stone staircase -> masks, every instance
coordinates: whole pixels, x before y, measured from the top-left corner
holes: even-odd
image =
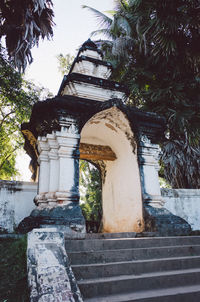
[[[188,302],[200,302],[200,236],[183,237],[125,238],[93,239],[77,240],[66,240],[66,250],[71,262],[72,268],[76,278],[83,297],[84,301],[89,302],[123,302],[127,301],[154,302],[171,302],[175,301]]]

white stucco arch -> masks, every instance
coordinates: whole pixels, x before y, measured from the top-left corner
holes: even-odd
[[[103,159],[102,162],[105,169],[102,184],[103,229],[103,232],[141,232],[144,226],[143,219],[143,210],[140,177],[137,156],[137,146],[135,138],[126,115],[116,107],[112,107],[112,108],[102,111],[94,115],[84,126],[81,132],[81,144],[88,144],[98,146],[109,146],[116,156],[116,159],[110,160]]]

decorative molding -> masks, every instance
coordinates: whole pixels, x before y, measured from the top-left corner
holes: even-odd
[[[83,74],[90,76],[96,77],[104,79],[108,79],[110,77],[111,73],[111,66],[109,66],[101,63],[103,63],[103,62],[99,60],[92,60],[88,57],[80,56],[77,61],[75,63],[72,72]]]
[[[79,127],[77,121],[73,117],[69,117],[61,116],[59,120],[59,124],[61,125],[61,131],[60,131],[62,135],[65,134],[79,134]],[[58,130],[55,134],[56,134],[57,137],[59,133],[59,131]]]
[[[143,135],[145,134],[141,135],[140,140],[142,142],[146,145],[146,144],[151,145],[152,145],[151,140],[146,136],[148,135]]]
[[[106,88],[96,86],[95,84],[90,83],[76,82],[75,81],[67,83],[63,92],[63,95],[72,95],[77,96],[82,98],[86,98],[87,97],[89,99],[103,102],[113,98],[118,98],[124,100],[126,100],[126,94],[122,91],[114,90]]]
[[[108,160],[113,161],[117,159],[116,155],[109,146],[96,145],[83,143],[80,143],[80,148],[79,146],[80,154],[80,159],[90,160],[95,161],[104,160]]]
[[[100,54],[95,50],[86,49],[84,50],[79,53],[83,56],[89,57],[94,59],[101,60],[102,60],[102,55]]]

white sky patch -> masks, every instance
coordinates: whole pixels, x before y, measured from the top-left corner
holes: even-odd
[[[20,175],[18,177],[17,175],[17,180],[22,181],[31,181],[31,176],[32,174],[30,170],[29,169],[29,164],[31,159],[30,158],[25,152],[26,151],[20,150],[18,153],[16,161],[16,166],[19,171]]]
[[[82,5],[90,6],[103,12],[114,9],[114,0],[76,0],[74,1],[58,0],[54,2],[55,23],[53,40],[47,41],[40,41],[39,47],[35,47],[32,51],[34,62],[26,69],[26,79],[32,79],[36,84],[39,83],[46,88],[48,88],[54,95],[57,94],[59,88],[62,80],[62,77],[58,70],[58,62],[56,57],[59,53],[76,55],[78,49],[90,36],[91,32],[98,29],[98,21],[93,13],[87,9],[83,9]]]

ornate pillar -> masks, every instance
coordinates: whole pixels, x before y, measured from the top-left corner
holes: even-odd
[[[59,180],[58,189],[56,193],[56,199],[59,204],[67,204],[71,202],[79,202],[79,154],[80,156],[79,149],[80,135],[75,120],[67,118],[62,123],[61,131],[56,133],[56,137],[58,144],[59,148],[58,152],[59,162]]]
[[[59,178],[59,173],[58,148],[59,146],[57,141],[55,132],[51,133],[53,134],[47,134],[47,138],[49,146],[50,149],[48,153],[49,161],[49,184],[48,193],[46,194],[46,198],[48,202],[49,206],[55,206],[56,204],[56,198],[55,194],[57,190],[58,192]]]
[[[161,194],[158,173],[159,166],[158,161],[158,157],[160,149],[159,150],[159,145],[153,144],[151,142],[146,135],[143,135],[140,140],[139,145],[138,151],[140,171],[141,176],[142,192],[144,205],[150,205],[154,207],[163,207],[164,203]]]
[[[66,237],[71,238],[84,238],[86,230],[85,227],[85,222],[79,203],[79,147],[80,137],[78,125],[76,119],[71,117],[62,117],[62,120],[59,119],[60,131],[54,131],[50,134],[47,134],[46,137],[38,137],[39,169],[39,184],[38,194],[35,199],[37,207],[32,211],[31,215],[23,220],[20,224],[19,228],[21,232],[26,232],[36,227],[47,227],[54,226],[60,231],[64,232]]]
[[[47,204],[46,195],[49,189],[49,159],[48,155],[49,149],[49,145],[46,137],[38,137],[37,145],[39,154],[38,161],[39,167],[39,171],[38,190],[38,194],[35,198],[35,202],[40,206],[45,206],[46,202]]]
[[[158,161],[160,149],[159,150],[159,145],[151,143],[150,139],[144,134],[140,136],[138,152],[138,156],[140,169],[141,180],[144,209],[145,231],[154,232],[159,236],[178,235],[188,235],[191,230],[190,225],[186,221],[179,217],[174,215],[164,207],[164,202],[162,198],[160,189],[158,173],[159,167]]]

